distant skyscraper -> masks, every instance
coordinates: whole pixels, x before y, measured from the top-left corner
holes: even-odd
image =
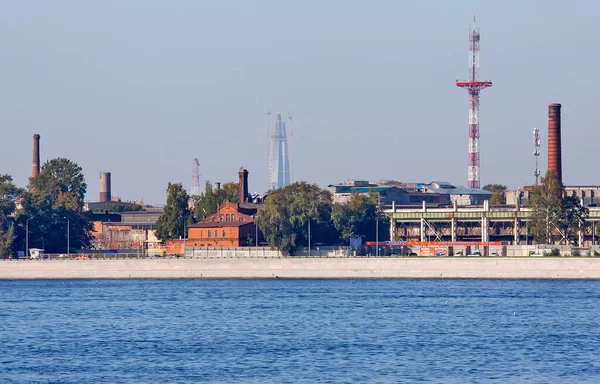
[[[285,123],[282,119],[280,114],[278,114],[274,128],[270,136],[269,162],[268,167],[268,189],[282,188],[290,184],[290,169],[289,152],[288,137]]]

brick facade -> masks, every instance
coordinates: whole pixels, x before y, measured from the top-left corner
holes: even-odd
[[[228,201],[219,206],[217,213],[206,217],[203,222],[189,226],[187,235],[186,246],[202,246],[233,247],[246,246],[255,244],[256,230],[254,218],[258,208],[253,205],[232,203]]]

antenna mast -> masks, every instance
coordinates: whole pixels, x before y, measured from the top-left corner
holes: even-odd
[[[534,150],[533,154],[535,159],[535,166],[534,175],[536,179],[536,186],[538,186],[538,184],[540,173],[539,166],[540,144],[541,144],[540,137],[540,133],[539,129],[535,128],[533,129],[534,143]]]
[[[479,123],[478,119],[479,101],[479,94],[481,90],[492,86],[492,81],[479,81],[479,47],[480,35],[475,23],[475,16],[473,27],[469,32],[469,81],[456,81],[456,85],[467,90],[469,95],[469,136],[468,159],[468,188],[480,188],[479,133]]]

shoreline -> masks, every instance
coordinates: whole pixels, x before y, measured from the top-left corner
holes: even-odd
[[[193,279],[197,278],[214,279],[263,279],[267,278],[308,279],[420,278],[427,279],[435,278],[446,279],[557,279],[600,280],[600,257],[539,258],[491,257],[475,258],[471,257],[433,258],[300,258],[288,257],[284,258],[245,259],[165,259],[99,260],[48,260],[0,261],[0,280],[113,279],[169,279],[182,278]]]

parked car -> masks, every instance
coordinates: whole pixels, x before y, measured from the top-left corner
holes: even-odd
[[[479,251],[475,251],[471,253],[466,256],[473,257],[477,257],[482,256],[481,252]]]

